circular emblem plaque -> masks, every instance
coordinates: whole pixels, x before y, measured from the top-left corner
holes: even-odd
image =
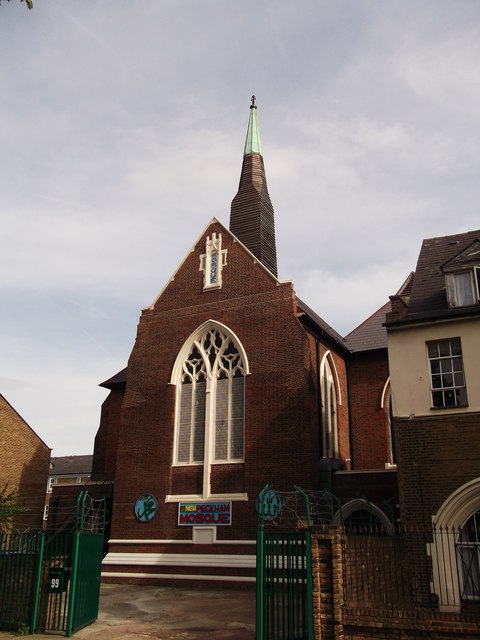
[[[135,504],[135,514],[138,520],[142,522],[147,522],[153,519],[157,512],[158,504],[156,498],[152,495],[147,493],[138,498]]]
[[[269,521],[273,519],[278,516],[282,509],[283,504],[280,496],[276,494],[274,490],[272,489],[263,495],[263,500],[260,502],[257,496],[257,503],[256,505],[257,513],[262,514],[265,521]]]

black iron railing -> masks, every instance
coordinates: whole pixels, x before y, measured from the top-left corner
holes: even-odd
[[[397,528],[389,532],[383,529],[361,527],[345,529],[343,537],[343,571],[344,601],[346,606],[400,609],[422,607],[446,611],[459,611],[463,603],[480,603],[480,541],[470,539],[461,530],[441,528]]]

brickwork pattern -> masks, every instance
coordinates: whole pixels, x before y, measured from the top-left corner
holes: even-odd
[[[92,466],[92,480],[101,480],[110,481],[114,480],[116,467],[116,460],[121,423],[121,407],[124,395],[124,386],[122,385],[112,389],[102,405],[100,425],[95,438],[93,463]]]
[[[43,520],[43,510],[49,470],[50,449],[37,435],[9,403],[4,397],[0,395],[0,440],[2,444],[2,461],[0,467],[0,488],[8,483],[9,489],[17,490],[22,502],[28,509],[26,513],[19,515],[13,523],[14,527],[22,531],[32,528],[41,529]]]
[[[345,599],[344,581],[350,580],[348,567],[344,566],[346,555],[345,543],[341,527],[316,527],[312,532],[313,607],[315,639],[320,640],[418,640],[422,638],[437,640],[478,640],[480,636],[480,609],[478,605],[467,608],[464,613],[442,613],[434,609],[408,607],[404,608],[389,609],[348,602]]]
[[[343,590],[342,541],[340,530],[334,527],[320,527],[313,530],[312,537],[312,563],[314,634],[316,639],[327,640],[335,640],[343,638],[343,620],[342,616]]]
[[[240,464],[213,465],[211,475],[212,493],[248,493],[248,501],[233,501],[232,527],[218,527],[217,538],[224,540],[254,540],[256,531],[255,498],[268,481],[279,491],[290,490],[294,484],[313,489],[317,488],[320,450],[320,428],[316,343],[295,315],[295,293],[291,282],[279,283],[219,224],[212,223],[153,306],[143,311],[138,328],[136,343],[129,359],[127,383],[120,410],[116,399],[105,402],[97,445],[99,456],[106,448],[109,427],[105,423],[113,419],[119,434],[116,460],[115,493],[111,538],[117,539],[151,539],[188,540],[192,536],[191,528],[177,526],[177,503],[164,503],[164,496],[201,493],[204,466],[172,466],[175,411],[175,386],[171,384],[172,370],[179,351],[191,333],[208,320],[219,321],[236,334],[246,351],[251,372],[245,379],[245,462]],[[222,233],[222,248],[227,249],[227,262],[222,271],[223,284],[222,289],[203,291],[203,273],[199,271],[200,255],[205,251],[205,237]],[[338,374],[342,403],[338,415],[340,455],[345,459],[350,458],[348,428],[347,375],[343,357],[329,346]],[[159,504],[158,515],[148,523],[139,523],[132,512],[136,499],[147,491],[156,496]],[[320,357],[328,347],[320,342]]]
[[[350,374],[351,392],[350,396],[354,469],[380,469],[385,467],[385,463],[389,462],[388,449],[388,406],[381,408],[382,393],[389,376],[387,349],[378,350],[365,352],[352,355],[350,359]]]
[[[480,476],[480,414],[476,413],[463,414],[439,415],[432,413],[432,416],[403,419],[396,418],[394,422],[395,426],[399,462],[398,467],[399,488],[402,519],[405,523],[428,524],[443,502],[457,489],[471,480]]]

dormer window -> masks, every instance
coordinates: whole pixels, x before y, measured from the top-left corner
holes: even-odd
[[[480,267],[474,267],[473,270],[457,274],[453,274],[454,278],[455,294],[455,306],[466,306],[476,304],[479,300],[480,278]]]
[[[455,256],[442,266],[442,270],[445,276],[445,280],[448,305],[450,308],[476,305],[480,303],[480,240],[475,240],[474,242]]]
[[[456,273],[446,274],[446,282],[448,302],[450,307],[460,307],[478,304],[480,300],[480,267],[473,267],[473,269]]]

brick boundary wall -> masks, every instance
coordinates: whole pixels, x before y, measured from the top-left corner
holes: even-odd
[[[333,639],[344,639],[342,622],[343,594],[343,570],[342,533],[339,527],[321,527],[312,531],[312,559],[314,636],[316,640]]]
[[[312,561],[314,636],[316,640],[415,640],[423,638],[433,640],[480,640],[480,605],[463,614],[442,613],[434,610],[424,609],[383,610],[378,608],[350,607],[344,600],[344,575],[343,532],[340,527],[325,526],[312,529]]]

